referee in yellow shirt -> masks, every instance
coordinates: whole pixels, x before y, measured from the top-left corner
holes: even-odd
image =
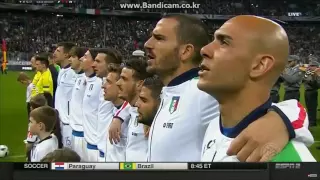
[[[35,56],[35,66],[37,73],[34,78],[32,84],[33,82],[34,87],[31,95],[32,97],[36,95],[37,94],[43,93],[45,95],[48,102],[48,105],[53,106],[53,102],[52,104],[53,98],[53,80],[52,75],[48,67],[49,67],[49,62],[47,57],[37,56]]]

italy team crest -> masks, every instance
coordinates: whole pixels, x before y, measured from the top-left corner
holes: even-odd
[[[171,114],[175,112],[177,109],[179,102],[180,96],[174,96],[173,95],[172,100],[170,104],[169,111]]]

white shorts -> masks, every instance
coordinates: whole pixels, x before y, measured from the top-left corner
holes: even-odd
[[[61,121],[61,128],[62,142],[64,147],[67,147],[72,149],[72,129],[70,125],[68,124],[63,124]]]
[[[81,157],[81,161],[85,161],[85,153],[84,148],[86,144],[84,139],[84,135],[83,132],[73,130],[72,133],[72,150],[73,150]]]
[[[86,145],[87,149],[86,147],[86,162],[100,162],[98,161],[99,159],[99,151],[97,147],[97,145],[93,145],[87,142]]]
[[[99,151],[99,155],[98,162],[106,162],[106,160],[105,153],[101,151]]]

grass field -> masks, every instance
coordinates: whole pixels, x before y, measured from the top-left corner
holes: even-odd
[[[10,150],[10,155],[5,158],[1,158],[0,161],[14,162],[25,161],[24,151],[25,153],[25,147],[23,141],[26,137],[27,127],[28,122],[27,117],[26,105],[25,100],[26,96],[25,92],[26,87],[24,87],[16,81],[17,75],[18,77],[18,72],[8,72],[8,75],[0,75],[0,143],[8,146]],[[311,129],[314,136],[316,142],[310,149],[319,163],[320,161],[320,150],[315,148],[320,146],[320,122],[318,119],[318,127]],[[305,105],[304,96],[304,91],[302,91],[301,102]],[[281,89],[281,97],[283,97],[283,89]],[[30,78],[33,75],[30,71]],[[318,113],[318,117],[320,117],[320,113]],[[320,101],[320,95],[319,97],[319,103]]]

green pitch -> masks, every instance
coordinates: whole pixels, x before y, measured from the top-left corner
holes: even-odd
[[[25,104],[26,92],[26,87],[25,87],[16,81],[19,72],[8,72],[7,75],[0,75],[0,143],[8,146],[10,151],[10,155],[5,158],[1,158],[0,161],[19,161],[25,161],[25,146],[23,141],[26,137],[28,120],[27,119],[26,102]],[[310,148],[315,158],[320,162],[320,150],[315,148],[320,146],[320,121],[318,121],[318,127],[311,129],[312,132],[315,138],[316,143]],[[302,96],[301,102],[305,105],[304,96],[304,91],[300,91],[302,92]],[[281,97],[283,97],[283,89],[281,89]],[[33,77],[33,73],[29,73],[30,77]],[[320,95],[319,97],[319,103],[320,101]]]

